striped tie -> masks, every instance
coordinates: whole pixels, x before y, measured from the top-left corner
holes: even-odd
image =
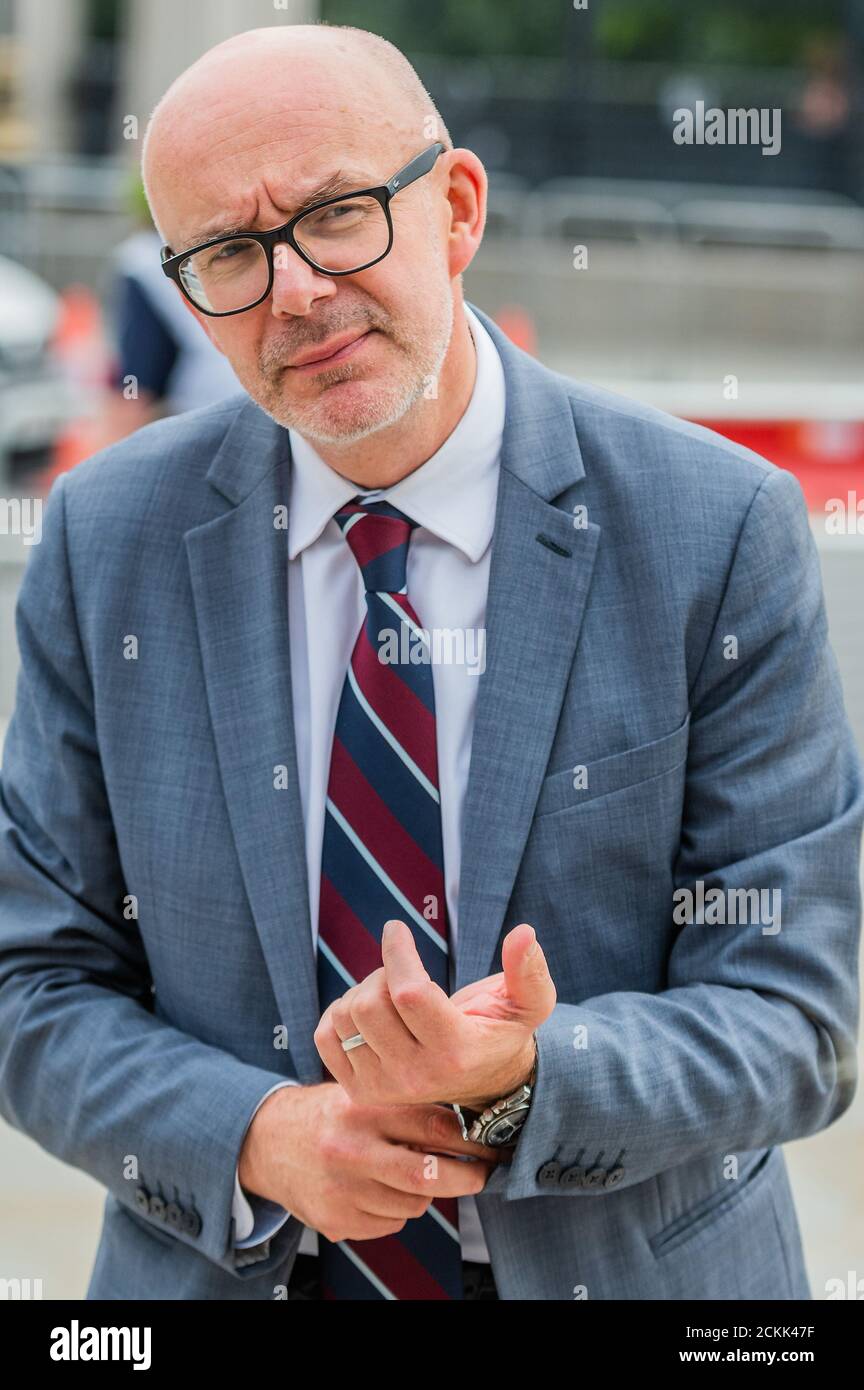
[[[444,881],[432,664],[417,661],[421,624],[406,594],[406,562],[413,522],[389,503],[346,504],[334,517],[361,568],[366,594],[367,615],[354,647],[340,700],[333,739],[323,838],[317,961],[320,1011],[380,966],[383,925],[390,917],[408,921],[428,975],[449,994],[447,913]],[[331,1242],[318,1233],[323,1297],[335,1299],[463,1299],[462,1269],[456,1198],[437,1198],[420,1218],[409,1218],[400,1233],[380,1238]]]

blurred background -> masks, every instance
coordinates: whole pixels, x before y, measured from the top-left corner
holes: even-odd
[[[587,0],[536,0],[502,5],[498,0],[320,0],[0,0],[0,740],[12,707],[17,664],[13,606],[28,551],[26,517],[57,474],[155,416],[201,404],[239,387],[158,268],[158,247],[136,175],[148,113],[173,78],[208,47],[245,28],[321,20],[365,27],[395,42],[415,64],[458,145],[474,148],[490,173],[490,207],[485,240],[465,279],[466,297],[494,317],[514,341],[555,369],[645,400],[744,442],[800,478],[821,559],[831,633],[859,746],[864,742],[864,0]],[[103,1190],[0,1122],[0,1277],[42,1278],[45,1298],[83,1297],[99,1232]],[[815,1299],[825,1297],[827,1279],[864,1280],[864,1086],[851,1109],[825,1133],[786,1146]],[[751,144],[676,144],[673,112],[696,104],[782,112],[782,144],[776,155]]]

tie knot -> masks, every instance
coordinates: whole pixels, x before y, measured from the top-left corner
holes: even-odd
[[[352,501],[335,513],[335,518],[361,570],[366,592],[396,593],[405,591],[407,556],[411,532],[417,523],[385,501],[359,503]]]

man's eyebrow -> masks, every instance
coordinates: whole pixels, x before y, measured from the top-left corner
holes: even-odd
[[[294,206],[294,210],[282,220],[287,222],[292,216],[314,204],[343,193],[371,186],[369,180],[363,175],[339,169],[332,173],[323,181],[303,194]],[[235,223],[227,225],[194,229],[184,240],[184,246],[191,247],[222,237],[244,231],[267,230],[269,228],[254,228],[245,223]]]

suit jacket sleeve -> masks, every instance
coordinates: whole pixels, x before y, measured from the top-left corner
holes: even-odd
[[[741,527],[711,635],[690,690],[691,729],[675,888],[780,889],[781,926],[683,924],[668,958],[668,987],[659,993],[611,992],[576,1003],[559,1003],[538,1033],[538,1070],[534,1100],[509,1168],[496,1170],[484,1190],[513,1198],[543,1195],[602,1196],[606,1188],[538,1186],[537,1169],[554,1156],[608,1169],[621,1157],[617,1186],[633,1185],[695,1156],[766,1148],[824,1129],[848,1107],[856,1087],[857,964],[860,924],[859,854],[864,805],[861,766],[845,713],[836,661],[828,641],[819,563],[800,486],[791,474],[772,468],[758,486]],[[583,1025],[585,1047],[574,1047],[576,1025]],[[729,637],[738,638],[738,659],[729,659]]]
[[[63,475],[54,484],[46,506],[41,544],[31,551],[18,598],[16,621],[21,660],[14,711],[5,740],[0,791],[0,1114],[61,1160],[89,1173],[131,1208],[138,1183],[199,1214],[200,1231],[171,1233],[239,1278],[249,1277],[236,1261],[232,1218],[233,1176],[246,1126],[263,1094],[285,1077],[244,1062],[167,1024],[156,1016],[147,958],[137,923],[128,914],[125,885],[100,763],[91,685],[79,638],[66,549]],[[278,1264],[303,1227],[293,1218],[274,1236],[272,1260],[249,1271],[257,1275]]]

